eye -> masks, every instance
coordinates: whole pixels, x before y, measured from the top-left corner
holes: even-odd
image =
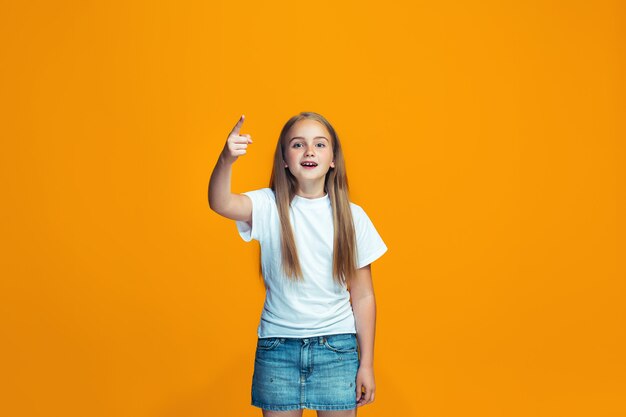
[[[301,143],[296,143],[291,147],[295,148],[300,146],[297,145],[301,145]]]
[[[325,147],[327,145],[321,142],[316,145],[321,145],[321,147]]]

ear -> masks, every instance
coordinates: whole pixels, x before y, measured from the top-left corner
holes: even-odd
[[[287,168],[288,166],[286,162],[284,161],[283,160],[284,164],[284,167]]]
[[[331,160],[330,166],[331,168],[335,168],[335,164],[334,159],[332,162]]]

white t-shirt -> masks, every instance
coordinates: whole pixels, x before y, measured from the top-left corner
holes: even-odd
[[[282,273],[280,220],[274,193],[269,187],[243,193],[252,199],[252,227],[245,221],[235,221],[241,238],[248,243],[252,239],[260,241],[262,272],[266,288],[265,301],[257,333],[259,337],[307,337],[356,332],[355,321],[347,288],[335,282],[332,275],[333,247],[334,243],[332,209],[328,194],[322,197],[310,199],[295,195],[291,203],[290,214],[299,259],[304,281],[293,282]],[[368,265],[385,253],[387,248],[368,216],[360,206],[350,202],[356,233],[358,268]]]

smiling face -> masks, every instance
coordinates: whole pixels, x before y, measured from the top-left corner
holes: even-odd
[[[307,119],[303,119],[295,123],[289,130],[286,137],[286,141],[283,154],[285,159],[285,166],[298,181],[301,186],[319,188],[323,191],[325,176],[329,169],[335,167],[331,136],[329,132],[323,124],[315,120]]]

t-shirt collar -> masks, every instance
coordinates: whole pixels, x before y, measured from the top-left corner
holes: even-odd
[[[292,204],[296,204],[302,206],[309,206],[314,207],[326,205],[330,202],[328,192],[324,196],[315,198],[307,198],[299,196],[300,195],[295,194],[293,199]]]

